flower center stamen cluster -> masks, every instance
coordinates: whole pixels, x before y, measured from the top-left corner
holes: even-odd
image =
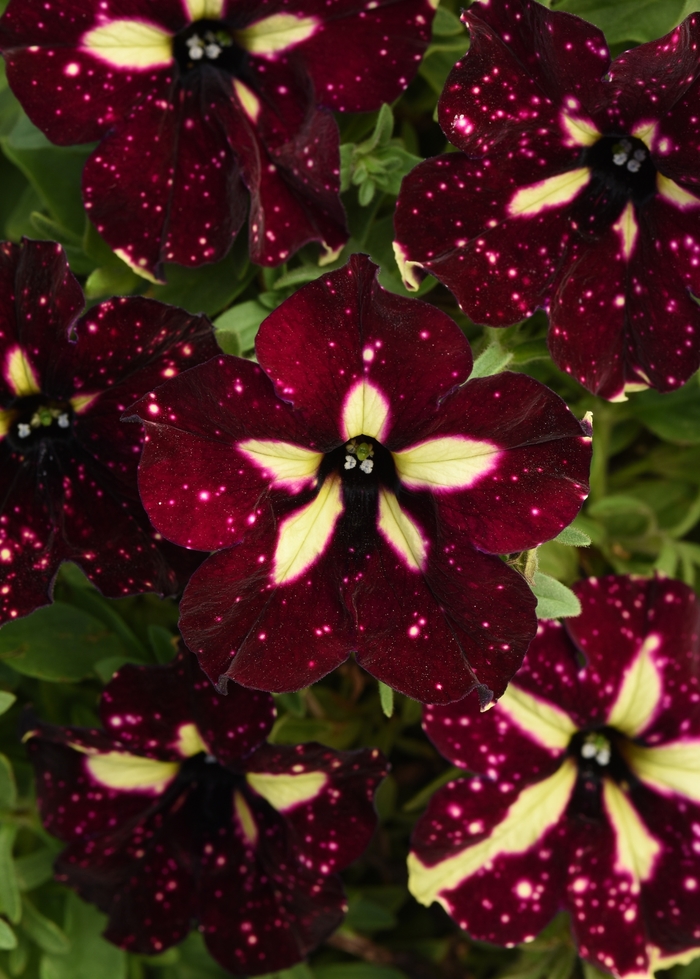
[[[345,458],[344,467],[345,470],[353,469],[358,465],[360,470],[366,474],[370,474],[374,467],[374,448],[369,442],[356,439],[352,439],[347,443],[345,447],[347,454]]]
[[[70,404],[56,400],[48,400],[42,394],[19,398],[10,409],[13,416],[12,422],[7,434],[13,450],[25,452],[45,440],[67,439],[72,433],[73,410]]]
[[[173,54],[183,75],[205,65],[219,68],[235,76],[240,75],[247,59],[247,53],[236,44],[228,27],[222,22],[214,20],[199,20],[191,24],[173,38]]]
[[[594,144],[583,151],[581,163],[592,170],[595,183],[602,188],[621,206],[630,199],[639,206],[647,202],[656,192],[656,169],[653,163],[647,146],[641,139],[628,135],[608,135],[600,138]]]

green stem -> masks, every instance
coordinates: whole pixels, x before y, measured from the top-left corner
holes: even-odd
[[[590,502],[596,502],[604,498],[607,490],[608,460],[612,421],[605,408],[601,406],[594,414],[593,423],[593,433],[592,446],[593,450],[590,474]]]

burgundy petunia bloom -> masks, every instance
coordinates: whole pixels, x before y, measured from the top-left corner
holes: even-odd
[[[469,344],[452,319],[430,305],[385,292],[376,281],[376,266],[359,254],[347,266],[303,287],[262,323],[255,346],[260,366],[234,357],[221,357],[155,390],[132,409],[148,429],[139,482],[144,505],[163,536],[188,547],[217,551],[192,578],[181,603],[183,636],[214,683],[230,677],[247,686],[277,691],[298,689],[327,674],[355,651],[360,665],[377,677],[415,699],[446,702],[460,698],[479,684],[482,704],[501,694],[535,632],[534,599],[524,579],[494,555],[529,548],[556,535],[575,516],[585,496],[590,454],[589,431],[550,390],[527,376],[508,373],[465,383],[473,366]]]
[[[68,844],[55,863],[56,876],[110,916],[104,937],[131,952],[157,954],[181,940],[196,922],[213,957],[237,975],[256,975],[284,969],[300,961],[341,924],[346,907],[339,871],[356,859],[365,849],[375,828],[374,790],[387,768],[378,749],[340,753],[317,744],[282,746],[263,744],[276,714],[271,696],[232,685],[226,698],[217,694],[187,652],[166,667],[122,667],[104,691],[100,707],[104,731],[35,724],[25,738],[36,769],[39,808],[46,828]]]
[[[694,591],[678,581],[610,576],[581,582],[575,588],[584,608],[579,617],[541,625],[523,666],[501,700],[487,714],[479,714],[469,701],[425,711],[424,729],[444,756],[479,775],[452,783],[437,793],[413,835],[409,887],[422,904],[438,900],[462,927],[476,938],[507,945],[531,940],[561,908],[568,911],[581,955],[618,977],[651,977],[653,971],[700,955],[700,605]]]
[[[612,400],[624,400],[625,392],[651,386],[665,392],[683,384],[700,365],[700,309],[691,294],[700,295],[700,115],[696,112],[700,90],[700,19],[696,13],[665,37],[626,52],[611,63],[603,32],[569,13],[551,11],[534,0],[481,0],[462,15],[471,33],[471,49],[450,74],[439,104],[439,120],[450,141],[462,151],[427,160],[404,179],[396,216],[396,252],[407,282],[417,286],[416,269],[428,270],[453,291],[464,310],[477,322],[501,327],[517,322],[542,306],[550,315],[549,345],[555,362],[593,392]]]
[[[32,120],[57,144],[102,141],[86,165],[83,181],[84,204],[97,228],[123,260],[148,278],[161,278],[163,261],[192,266],[218,260],[226,253],[245,220],[250,193],[250,254],[255,263],[277,266],[308,241],[321,241],[330,258],[348,238],[339,191],[339,134],[330,110],[368,112],[396,99],[411,80],[427,45],[437,0],[189,0],[73,0],[68,7],[59,0],[12,0],[0,24],[0,47],[6,57],[9,82]]]
[[[116,299],[100,304],[78,319],[85,302],[81,287],[70,272],[62,248],[52,242],[24,241],[22,245],[0,243],[0,621],[24,615],[49,601],[51,584],[62,561],[75,561],[104,594],[114,597],[145,591],[173,592],[177,581],[166,557],[178,562],[174,554],[164,556],[137,496],[136,475],[142,439],[135,428],[119,423],[124,408],[157,383],[215,355],[219,350],[207,319],[143,298]]]

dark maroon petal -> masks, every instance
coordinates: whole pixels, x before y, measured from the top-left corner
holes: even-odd
[[[3,445],[0,450],[0,565],[2,572],[2,583],[0,587],[0,622],[26,615],[38,607],[47,604],[50,599],[50,587],[61,559],[55,559],[52,552],[56,545],[54,522],[47,502],[34,503],[36,492],[36,475],[34,467],[28,463],[20,464],[16,456]]]
[[[146,425],[147,438],[139,470],[141,498],[154,525],[163,535],[184,546],[212,550],[236,542],[254,525],[271,478],[235,448],[238,442],[249,438],[281,440],[310,448],[316,448],[301,418],[275,396],[271,384],[258,366],[239,358],[220,357],[171,381],[144,398],[131,409]]]
[[[335,110],[348,112],[369,111],[379,108],[383,102],[392,103],[406,87],[414,75],[430,39],[430,27],[434,14],[434,5],[427,0],[381,0],[370,10],[362,0],[340,0],[331,8],[322,0],[303,0],[298,5],[299,15],[316,16],[321,21],[319,29],[308,39],[293,49],[292,57],[301,59],[314,82],[318,102]]]
[[[297,690],[318,680],[344,662],[353,646],[353,633],[349,616],[340,602],[338,580],[340,574],[332,546],[319,558],[311,571],[281,585],[275,585],[271,575],[276,535],[268,515],[258,523],[258,530],[238,546],[212,555],[191,578],[181,602],[180,628],[186,643],[199,657],[201,667],[215,684],[230,678],[246,686],[273,691]],[[304,615],[296,614],[299,609],[307,610]]]
[[[127,793],[106,787],[91,777],[85,763],[88,755],[75,750],[69,744],[81,743],[102,751],[114,750],[112,739],[100,732],[77,731],[74,739],[67,728],[61,735],[46,725],[34,725],[39,734],[27,740],[27,750],[37,772],[37,799],[40,813],[45,826],[54,836],[67,841],[91,838],[97,834],[111,832],[129,825],[151,808],[155,796],[143,793]],[[48,739],[55,736],[61,738],[62,744]]]
[[[62,246],[52,242],[29,241],[25,239],[21,246],[4,243],[0,246],[0,286],[2,293],[0,312],[0,390],[3,403],[21,393],[8,386],[8,359],[17,345],[21,346],[39,385],[52,397],[70,397],[73,393],[69,377],[55,378],[57,366],[70,363],[73,347],[69,342],[71,328],[85,301],[79,284],[70,271]]]
[[[276,825],[268,816],[265,827],[265,838],[256,852],[249,848],[244,860],[230,861],[230,865],[206,882],[201,901],[200,926],[210,953],[226,968],[238,976],[257,975],[288,968],[302,960],[340,925],[347,907],[341,882],[336,876],[327,877],[306,869],[294,859],[290,860],[287,832],[280,818]]]
[[[580,676],[579,689],[570,706],[562,704],[582,726],[593,721],[604,722],[619,692],[625,672],[637,657],[641,646],[646,643],[660,681],[660,695],[657,709],[644,730],[644,743],[653,744],[682,737],[697,737],[700,730],[698,659],[700,652],[700,610],[697,597],[683,582],[659,579],[648,580],[612,576],[578,582],[575,589],[582,603],[582,615],[566,621],[567,632],[586,658],[588,664]]]
[[[696,78],[688,90],[676,103],[667,114],[658,118],[652,145],[652,157],[655,164],[663,174],[677,182],[688,184],[691,189],[700,187],[700,171],[698,167],[698,151],[700,147],[700,130],[696,108],[700,81]],[[698,29],[698,14],[692,14],[677,31],[688,31],[687,25],[692,22],[691,30],[694,34]]]
[[[563,260],[571,234],[566,205],[543,209],[537,214],[509,216],[508,203],[520,189],[576,167],[569,149],[570,161],[537,158],[534,165],[531,156],[489,157],[482,161],[472,161],[457,152],[425,161],[404,177],[395,215],[396,247],[401,261],[416,263],[432,273],[454,293],[461,306],[475,322],[501,327],[520,321],[547,303],[550,286]]]
[[[10,85],[34,123],[46,133],[52,141],[64,145],[93,141],[100,138],[114,123],[125,117],[146,93],[156,93],[159,98],[165,98],[173,79],[173,71],[169,66],[148,70],[119,69],[96,57],[81,45],[82,36],[97,25],[95,3],[78,0],[48,8],[39,0],[14,0],[0,22],[0,45],[6,60]],[[148,4],[147,20],[176,32],[186,23],[185,11],[180,0],[159,0]],[[126,3],[110,4],[100,10],[107,20],[144,16],[143,0],[130,0]]]
[[[245,764],[247,773],[297,776],[305,772],[322,774],[326,780],[315,796],[284,809],[284,817],[291,831],[291,838],[303,864],[325,875],[343,869],[360,856],[367,847],[376,827],[376,812],[374,806],[374,795],[377,785],[387,772],[387,763],[377,748],[353,752],[337,752],[316,744],[302,744],[294,746],[263,745]]]
[[[555,536],[573,519],[587,495],[591,445],[588,429],[574,417],[565,403],[544,386],[525,375],[506,372],[486,378],[469,381],[441,406],[440,419],[430,437],[440,437],[458,433],[467,437],[487,442],[499,448],[493,468],[464,490],[438,490],[436,494],[440,516],[449,524],[464,529],[477,547],[490,553],[508,553],[533,547]]]
[[[516,786],[521,787],[529,782],[548,777],[560,764],[561,752],[544,746],[497,703],[487,711],[480,711],[476,698],[468,697],[453,704],[426,707],[423,716],[424,729],[439,751],[454,764],[493,779],[506,778]],[[537,638],[531,646],[541,647],[541,633],[548,624],[540,624]],[[524,665],[518,673],[516,683],[509,686],[511,690],[518,684]],[[532,656],[528,655],[526,663],[531,664]]]
[[[402,497],[400,505],[430,540],[426,565],[422,572],[410,567],[378,533],[375,547],[361,563],[350,564],[351,571],[343,574],[345,606],[354,611],[357,629],[357,660],[363,668],[396,690],[422,702],[446,703],[460,699],[476,688],[482,707],[500,695],[519,665],[536,628],[533,596],[523,578],[499,560],[474,549],[468,536],[453,528],[443,534],[429,524],[429,505],[417,506]]]
[[[113,127],[87,161],[83,174],[83,197],[86,210],[100,233],[118,255],[137,270],[155,280],[162,280],[162,244],[175,173],[177,139],[182,109],[176,104],[151,91],[136,105],[128,118]]]
[[[624,52],[613,61],[608,71],[609,79],[606,85],[606,95],[611,104],[608,113],[610,128],[629,132],[640,124],[658,120],[660,125],[653,141],[656,148],[662,134],[666,134],[668,125],[678,112],[682,115],[690,89],[700,74],[697,51],[700,40],[700,18],[693,13],[679,25],[663,37]],[[695,124],[683,131],[683,140],[686,144],[692,133],[698,134],[697,119]],[[697,160],[693,160],[691,169],[697,172]]]
[[[635,788],[634,803],[650,832],[663,847],[663,854],[655,867],[652,879],[641,887],[648,937],[664,956],[678,955],[690,948],[697,948],[700,940],[700,838],[700,808],[686,800],[664,798],[643,786]]]
[[[692,295],[700,294],[700,235],[698,231],[698,208],[684,210],[657,196],[640,214],[639,248],[630,265],[629,310],[631,339],[628,343],[628,371],[634,377],[635,368],[642,376],[647,376],[654,387],[661,391],[669,391],[685,383],[700,365],[700,345],[696,338],[700,332],[700,310]]]
[[[254,125],[235,99],[227,108],[228,139],[236,149],[243,179],[251,195],[249,242],[251,259],[261,265],[278,265],[306,243],[320,240],[329,252],[336,252],[348,240],[345,215],[339,196],[339,137],[336,124],[330,113],[310,107],[294,131],[288,133],[286,125],[280,133],[277,114],[262,110],[258,125]]]
[[[471,35],[470,51],[454,69],[446,85],[443,104],[449,99],[452,86],[461,81],[461,73],[466,70],[464,85],[473,95],[472,109],[468,117],[475,127],[469,143],[471,151],[483,152],[501,136],[519,137],[523,129],[532,130],[544,121],[545,127],[552,117],[552,109],[561,109],[567,95],[566,109],[581,107],[589,113],[604,96],[605,88],[602,80],[610,64],[609,54],[603,33],[591,24],[570,14],[551,11],[533,0],[491,0],[487,3],[475,3],[462,15]],[[478,83],[479,91],[473,92],[473,83]],[[549,100],[552,105],[542,105],[543,99]],[[473,68],[471,63],[474,53],[476,57]]]
[[[409,440],[417,440],[433,418],[440,400],[468,376],[472,365],[470,348],[462,333],[449,317],[427,304],[388,293],[376,281],[377,267],[364,255],[354,255],[346,267],[326,275],[300,290],[269,316],[258,333],[256,348],[259,361],[274,383],[279,397],[293,404],[331,448],[339,444],[342,437],[342,407],[348,391],[362,379],[379,389],[391,404],[386,444],[393,450],[403,447]]]
[[[225,105],[231,98],[230,81],[222,79],[222,73],[213,68],[201,72],[201,85],[182,87],[175,167],[161,254],[165,261],[194,266],[218,261],[225,256],[244,222],[248,211],[248,202],[231,141],[221,118]],[[136,218],[136,201],[132,201],[132,212]],[[146,139],[146,133],[139,133],[142,140]]]
[[[644,974],[649,967],[645,930],[646,918],[640,906],[637,887],[631,886],[629,873],[619,867],[617,841],[607,819],[591,820],[581,819],[569,821],[568,865],[563,867],[567,875],[565,900],[571,915],[572,930],[581,955],[601,968],[622,975]]]
[[[559,908],[566,866],[565,832],[560,824],[555,824],[530,847],[519,853],[496,852],[489,862],[451,890],[443,891],[441,899],[456,922],[474,938],[504,944],[513,944],[532,939],[551,919]],[[440,790],[432,799],[427,811],[417,824],[412,839],[412,850],[421,862],[429,866],[442,861],[488,838],[517,796],[511,783],[477,779],[459,780]]]

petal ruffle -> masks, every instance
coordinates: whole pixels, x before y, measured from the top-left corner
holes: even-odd
[[[259,361],[274,383],[279,397],[292,403],[308,423],[311,430],[322,435],[328,449],[336,447],[343,437],[343,412],[349,393],[361,382],[373,386],[390,404],[387,445],[392,449],[402,448],[410,439],[417,440],[433,418],[440,400],[465,380],[471,370],[472,358],[468,343],[453,321],[430,305],[399,297],[382,289],[376,281],[377,267],[364,255],[354,255],[347,267],[325,275],[296,293],[264,321],[255,343]]]

